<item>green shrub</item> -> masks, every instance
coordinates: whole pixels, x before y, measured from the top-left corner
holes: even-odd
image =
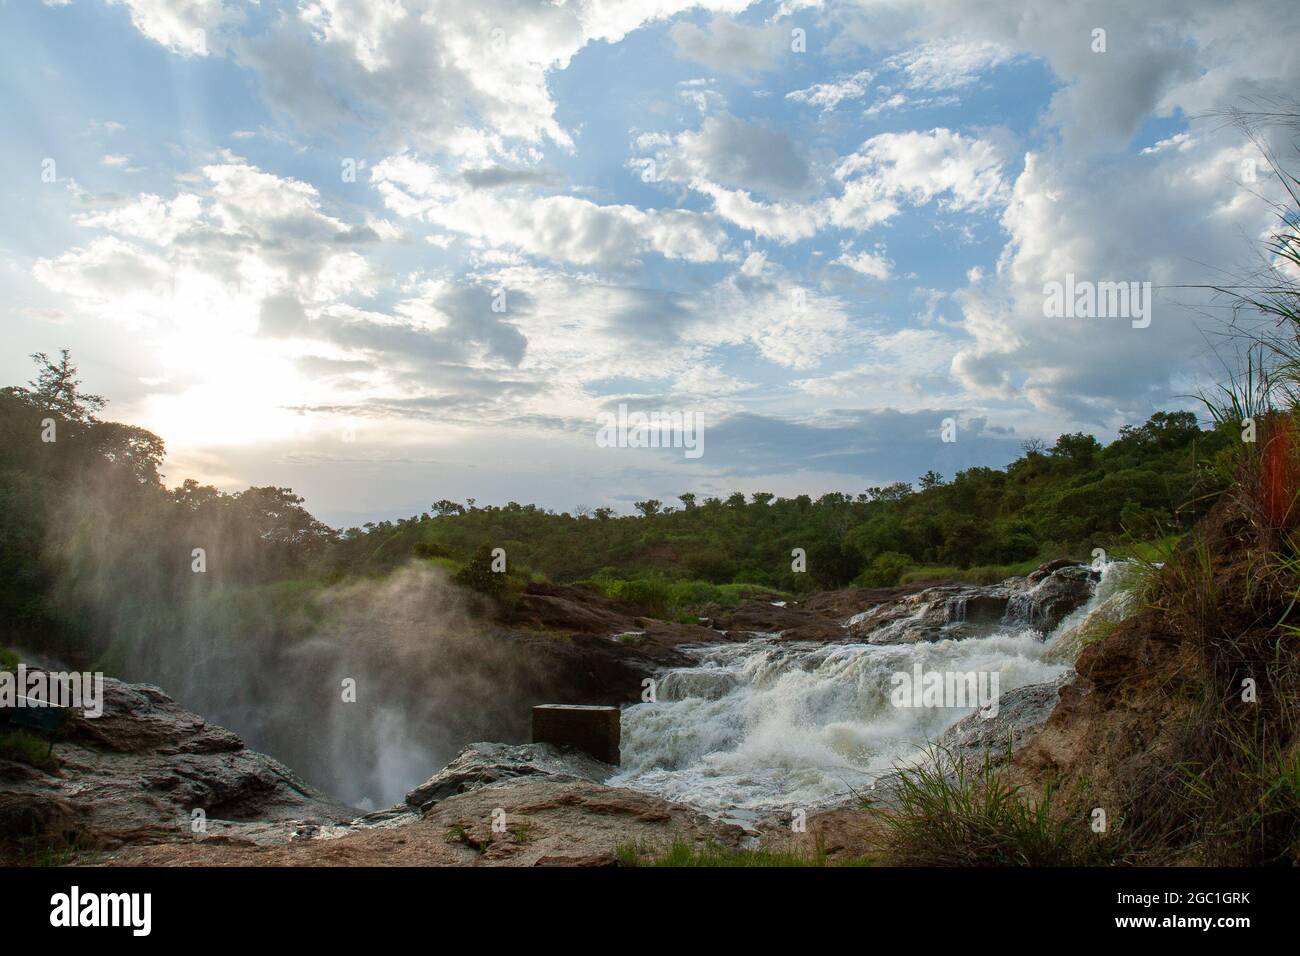
[[[1052,866],[1103,865],[1116,862],[1119,852],[1116,837],[1094,833],[1084,806],[1064,811],[1053,805],[1057,795],[1049,785],[1034,804],[1025,799],[1019,788],[1008,784],[988,759],[973,771],[965,760],[934,750],[923,764],[897,771],[897,808],[868,808],[879,818],[888,834],[892,858],[900,864],[927,866]]]
[[[493,570],[494,559],[491,546],[484,544],[478,549],[470,560],[454,577],[455,583],[484,595],[495,598],[503,596],[508,589],[507,572]]]
[[[15,671],[20,661],[19,657],[14,651],[0,647],[0,671]]]
[[[20,763],[51,772],[58,771],[59,761],[51,752],[49,741],[22,729],[0,729],[0,758]]]
[[[898,585],[905,571],[914,564],[909,556],[895,551],[886,551],[876,556],[853,582],[854,586],[867,587],[890,587]]]

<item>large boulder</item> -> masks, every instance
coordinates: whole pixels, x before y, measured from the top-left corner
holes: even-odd
[[[1060,698],[1062,688],[1072,682],[1077,675],[1070,670],[1054,681],[1021,686],[999,696],[997,715],[989,716],[978,713],[968,715],[949,728],[936,742],[939,750],[951,758],[964,760],[967,767],[979,767],[985,759],[1000,762],[1029,743],[1043,728]]]
[[[875,644],[903,644],[988,635],[994,627],[1027,626],[1046,636],[1071,612],[1088,601],[1100,575],[1087,566],[1071,562],[1051,562],[1024,577],[1013,577],[992,585],[947,584],[930,587],[873,606],[849,618],[844,624],[849,638]]]
[[[618,769],[578,751],[562,750],[550,744],[540,743],[515,745],[487,742],[469,744],[445,767],[423,784],[408,793],[405,801],[408,806],[422,811],[447,798],[505,780],[523,777],[546,777],[562,781],[583,780],[604,784]]]
[[[341,824],[359,813],[318,792],[273,758],[247,749],[237,735],[186,710],[155,686],[128,684],[108,677],[104,682],[103,715],[93,719],[77,711],[53,747],[58,769],[46,770],[0,758],[0,851],[17,852],[27,840],[43,849],[55,844],[94,848],[191,838],[196,811],[200,809],[206,832],[259,841],[287,840],[302,826]]]

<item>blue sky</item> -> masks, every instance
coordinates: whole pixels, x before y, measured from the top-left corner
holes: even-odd
[[[71,347],[88,386],[110,398],[112,415],[156,430],[168,443],[167,481],[292,485],[325,520],[341,524],[422,511],[436,498],[531,501],[559,509],[737,490],[819,494],[1010,461],[1024,439],[1084,429],[1104,438],[1158,409],[1179,406],[1218,369],[1206,341],[1208,302],[1170,286],[1218,281],[1251,263],[1270,216],[1267,177],[1249,181],[1252,147],[1208,112],[1297,88],[1294,3],[1092,3],[794,2],[486,3],[229,0],[11,1],[0,6],[7,121],[0,128],[0,310],[9,346],[0,357],[6,383],[29,377],[28,352]],[[678,450],[596,447],[597,415],[622,403],[639,410],[696,411],[705,423],[707,454],[691,461]],[[1158,289],[1149,328],[1115,318],[1045,319],[1042,286],[1069,273],[1087,282],[1152,282]],[[957,422],[956,442],[941,441],[943,419]]]

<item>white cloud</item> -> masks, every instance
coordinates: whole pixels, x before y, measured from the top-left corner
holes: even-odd
[[[1002,176],[1003,157],[998,147],[989,140],[969,137],[942,127],[928,132],[885,133],[868,140],[857,152],[841,161],[834,176],[845,183],[845,194],[836,211],[838,218],[850,220],[860,197],[865,196],[868,204],[881,195],[903,198],[916,206],[936,200],[949,210],[983,210],[1005,203],[1009,194]]]
[[[759,201],[747,188],[730,188],[709,177],[724,177],[732,182],[772,186],[772,175],[762,157],[779,152],[771,147],[749,151],[733,146],[721,151],[728,159],[714,163],[712,151],[699,149],[699,143],[714,140],[704,134],[687,133],[666,141],[660,138],[656,161],[666,180],[683,183],[712,200],[716,214],[762,238],[788,243],[810,238],[829,225],[861,232],[895,217],[904,203],[919,206],[936,201],[947,212],[984,212],[1002,206],[1010,194],[1002,173],[1004,160],[1000,147],[993,142],[940,128],[925,132],[884,133],[870,139],[835,164],[830,177],[839,192],[808,202]],[[781,162],[773,168],[789,168],[780,181],[792,185],[798,181],[793,164]],[[720,137],[724,144],[736,137]]]
[[[85,227],[103,229],[115,234],[148,241],[160,245],[170,245],[180,233],[187,231],[198,221],[202,212],[202,200],[196,194],[181,194],[169,201],[152,194],[142,194],[132,201],[97,213],[84,214],[77,217],[78,224]]]
[[[1237,181],[1242,162],[1251,152],[1232,131],[1206,129],[1206,134],[1142,155],[1129,165],[1107,165],[1105,176],[1090,174],[1086,161],[1069,162],[1030,154],[1002,218],[1010,238],[994,277],[975,276],[973,287],[960,295],[964,327],[974,340],[953,359],[953,374],[974,391],[1005,396],[1017,388],[1036,408],[1077,421],[1100,423],[1134,418],[1177,399],[1174,380],[1215,372],[1201,327],[1207,324],[1205,294],[1173,287],[1221,280],[1245,268],[1250,250],[1243,237],[1260,235],[1273,215],[1253,191],[1275,188],[1264,182],[1245,188]],[[1155,290],[1150,327],[1136,328],[1125,318],[1062,320],[1043,316],[1044,282],[1064,281],[1068,273],[1085,282],[1151,282]]]
[[[179,54],[204,57],[220,47],[219,31],[241,20],[243,15],[237,4],[223,0],[107,0],[111,4],[127,6],[133,24],[142,34],[157,43]]]
[[[748,0],[653,0],[641,4],[592,0],[563,4],[541,4],[526,0],[482,0],[471,5],[454,0],[312,0],[265,32],[237,43],[239,60],[259,73],[265,95],[276,107],[310,129],[357,123],[373,126],[391,150],[410,148],[462,157],[483,164],[491,160],[534,161],[548,142],[572,150],[572,135],[558,123],[547,75],[566,66],[588,43],[600,40],[614,43],[633,30],[693,7],[734,11],[748,6]]]
[[[886,60],[886,66],[903,74],[908,87],[915,90],[940,91],[969,86],[989,70],[1012,61],[1015,57],[1011,50],[997,43],[952,41],[930,41],[896,55]]]
[[[670,31],[678,56],[703,64],[716,71],[744,76],[773,69],[790,49],[790,28],[777,24],[750,27],[727,17],[713,18],[704,29],[688,21],[676,23]]]
[[[449,231],[466,235],[489,247],[502,247],[560,262],[618,268],[634,266],[644,254],[657,253],[669,259],[703,262],[718,260],[726,241],[725,233],[707,216],[683,210],[645,210],[629,205],[602,205],[569,196],[503,195],[484,190],[475,190],[408,154],[390,156],[375,166],[371,178],[390,209],[402,216],[415,217]]]
[[[851,407],[911,409],[929,408],[960,399],[961,393],[949,372],[949,363],[960,341],[939,331],[906,328],[894,332],[865,334],[858,350],[871,358],[848,369],[819,377],[796,380],[791,384],[807,394],[851,402]]]
[[[884,280],[889,279],[893,273],[894,262],[885,255],[883,247],[878,247],[876,253],[871,253],[864,251],[853,253],[851,248],[847,248],[832,262],[842,265],[868,277]]]
[[[795,197],[809,193],[816,185],[807,157],[789,136],[779,130],[755,123],[750,123],[725,113],[707,117],[698,131],[687,131],[677,136],[672,148],[661,153],[664,168],[660,171],[663,178],[686,182],[704,181],[746,190],[754,190],[778,197]]]
[[[864,69],[851,74],[841,76],[830,82],[818,83],[786,94],[786,99],[818,107],[824,112],[832,111],[843,101],[861,99],[870,87],[875,74],[870,70]]]

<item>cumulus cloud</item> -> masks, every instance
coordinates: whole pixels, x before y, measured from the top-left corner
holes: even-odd
[[[748,26],[728,17],[714,17],[704,28],[687,21],[676,23],[670,31],[678,56],[700,63],[716,71],[744,76],[773,69],[790,49],[790,28],[775,24],[763,26]]]
[[[1176,382],[1209,371],[1205,294],[1173,287],[1200,284],[1242,268],[1250,251],[1243,237],[1260,235],[1272,214],[1270,208],[1238,180],[1238,173],[1251,148],[1232,137],[1209,131],[1174,148],[1157,149],[1120,168],[1110,167],[1106,177],[1085,174],[1087,167],[1030,155],[1001,220],[1010,237],[997,276],[979,279],[962,297],[965,324],[976,342],[954,357],[953,373],[975,391],[1008,395],[1014,384],[1036,407],[1096,426],[1139,416],[1177,399]],[[1154,289],[1151,326],[1137,329],[1123,317],[1059,320],[1044,315],[1044,284],[1065,281],[1069,274],[1081,282],[1151,282]]]
[[[1012,61],[1015,57],[1011,50],[999,43],[937,40],[922,44],[895,55],[886,61],[886,66],[901,73],[907,87],[918,90],[939,91],[968,86],[974,83],[992,69]]]
[[[510,249],[559,262],[629,269],[650,253],[693,262],[710,262],[720,258],[726,235],[708,216],[684,210],[645,210],[629,204],[603,205],[570,196],[499,195],[488,191],[467,189],[439,168],[405,153],[383,159],[372,171],[372,180],[388,207],[399,215],[416,218],[491,246]]]
[[[189,56],[205,57],[222,45],[221,31],[243,19],[243,12],[236,3],[225,0],[108,0],[109,4],[126,6],[132,22],[143,35],[176,53]]]
[[[893,274],[894,262],[885,255],[883,247],[878,247],[875,253],[864,251],[853,252],[850,244],[833,262],[843,266],[868,277],[883,280],[890,278]]]
[[[684,132],[677,137],[672,151],[667,154],[667,167],[662,174],[667,178],[689,182],[705,181],[779,197],[795,197],[807,194],[816,184],[809,162],[800,147],[785,133],[762,124],[746,122],[727,113],[706,117],[699,130]]]
[[[939,411],[1020,427],[1115,426],[1176,402],[1204,378],[1207,355],[1196,292],[1171,288],[1231,276],[1272,215],[1240,175],[1250,148],[1204,113],[1296,88],[1300,71],[1293,49],[1300,13],[1290,0],[1062,4],[1053,0],[882,0],[781,5],[760,22],[744,0],[534,3],[529,0],[310,0],[249,5],[228,0],[112,0],[119,22],[202,69],[237,72],[277,116],[231,115],[221,129],[257,130],[258,165],[225,153],[197,160],[173,190],[110,192],[91,177],[168,169],[187,147],[150,155],[133,112],[131,133],[88,117],[116,115],[117,105],[96,102],[79,123],[91,143],[85,189],[68,179],[68,214],[84,234],[69,246],[29,259],[39,296],[14,311],[132,330],[129,363],[153,392],[140,420],[167,435],[200,433],[231,442],[296,433],[316,414],[438,425],[438,439],[493,427],[574,429],[613,394],[703,404],[729,429],[735,475],[873,467],[872,454],[918,428],[924,441],[898,460],[917,470]],[[1042,285],[1070,274],[1083,281],[1150,281],[1156,291],[1152,325],[1044,317]],[[305,144],[325,155],[366,157],[371,189],[314,180]],[[601,93],[556,80],[565,69],[589,83],[596,70],[619,70],[617,110],[586,109]],[[807,55],[790,56],[791,11],[811,29]],[[791,422],[751,415],[778,395]],[[913,279],[929,304],[918,311],[902,296]],[[1096,28],[1106,29],[1106,52],[1094,52]],[[615,46],[639,29],[645,42]]]
[[[260,75],[266,97],[284,114],[312,130],[354,123],[374,128],[392,149],[415,147],[430,153],[446,153],[485,163],[499,158],[513,161],[534,160],[547,143],[571,150],[572,136],[556,119],[556,105],[549,87],[549,73],[566,68],[574,56],[592,41],[618,42],[628,33],[692,7],[735,10],[748,4],[731,0],[658,0],[636,4],[590,1],[568,4],[540,4],[524,0],[489,0],[471,5],[449,0],[393,0],[380,4],[362,0],[316,0],[277,20],[270,29],[237,43],[238,58]]]
[[[804,191],[812,187],[812,176],[793,149],[786,151],[764,133],[755,135],[750,125],[728,126],[723,116],[708,120],[699,132],[646,141],[658,145],[656,162],[665,179],[682,183],[711,199],[718,216],[761,237],[788,243],[810,238],[828,226],[863,232],[896,216],[903,205],[921,206],[933,202],[946,212],[986,212],[1002,206],[1011,194],[1003,175],[1005,160],[1002,148],[993,141],[939,128],[926,132],[886,133],[873,137],[835,163],[827,179],[838,191],[807,202],[758,199],[752,191],[765,188],[769,193]]]
[[[785,99],[818,107],[824,112],[833,110],[843,101],[860,99],[866,94],[875,75],[872,70],[864,69],[851,74],[843,75],[830,82],[816,83],[808,87],[787,93]]]

